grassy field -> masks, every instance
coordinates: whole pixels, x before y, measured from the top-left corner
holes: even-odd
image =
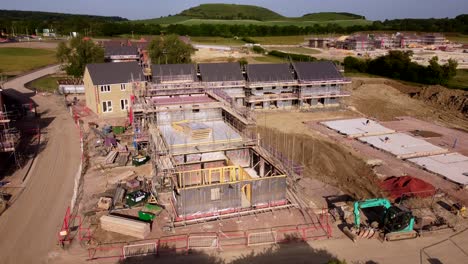
[[[0,48],[0,70],[5,74],[18,74],[48,65],[56,63],[57,61],[55,57],[55,51],[51,50],[26,48],[7,47],[3,48]]]
[[[454,42],[466,44],[468,44],[468,35],[456,34],[458,35],[447,35],[446,38],[451,41]]]
[[[240,46],[245,44],[245,42],[239,39],[230,38],[216,37],[190,37],[192,43],[199,44],[204,44],[221,45]]]
[[[249,58],[249,63],[280,63],[287,62],[287,60],[273,56],[266,55],[268,56],[255,57]]]
[[[460,69],[458,70],[457,71],[457,75],[449,82],[447,86],[450,88],[468,90],[468,70],[466,69]]]
[[[304,54],[309,55],[315,54],[319,54],[321,53],[319,50],[315,49],[300,47],[282,47],[277,50],[290,53]]]
[[[40,78],[33,81],[27,84],[26,86],[31,89],[36,89],[40,92],[50,92],[52,93],[57,90],[58,86],[57,81],[59,79],[63,79],[63,78],[47,76]]]
[[[297,35],[299,36],[282,36],[262,37],[251,37],[254,41],[260,44],[265,45],[297,45],[306,41],[307,36]]]

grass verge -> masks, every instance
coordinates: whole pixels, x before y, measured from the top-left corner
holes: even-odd
[[[39,49],[27,48],[5,47],[0,49],[0,71],[6,74],[11,74],[15,75],[38,68],[52,64],[56,63],[55,52],[54,50]]]
[[[48,92],[52,93],[57,90],[58,87],[57,80],[62,79],[64,78],[62,77],[63,78],[58,77],[46,76],[32,81],[26,84],[27,87],[32,90],[37,89],[37,91],[42,92]]]

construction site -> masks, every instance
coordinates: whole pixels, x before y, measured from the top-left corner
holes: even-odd
[[[404,117],[380,120],[366,116],[359,105],[354,102],[352,94],[361,95],[331,63],[310,63],[247,65],[244,70],[236,63],[153,65],[150,70],[142,70],[147,82],[136,81],[132,83],[128,115],[124,118],[102,118],[87,110],[83,101],[70,106],[82,139],[82,177],[75,179],[76,187],[72,201],[78,205],[65,213],[57,244],[67,249],[77,239],[87,251],[87,260],[120,259],[201,250],[224,251],[290,242],[348,238],[358,244],[360,240],[375,239],[375,243],[431,236],[435,232],[448,233],[466,228],[466,154],[466,133]],[[428,130],[417,130],[425,125]]]

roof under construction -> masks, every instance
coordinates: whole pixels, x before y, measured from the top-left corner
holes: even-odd
[[[158,83],[166,81],[196,81],[197,79],[197,75],[196,66],[193,64],[153,64],[151,68],[152,68],[152,74],[154,82]]]
[[[115,84],[124,83],[128,83],[132,81],[144,81],[144,76],[141,68],[137,62],[123,62],[121,63],[102,63],[88,64],[86,67],[88,70],[94,85]]]
[[[207,82],[212,82],[235,81],[243,81],[245,80],[241,71],[240,64],[236,62],[234,63],[205,63],[199,64],[200,73],[201,75],[202,81]]]
[[[342,79],[343,77],[336,67],[334,63],[330,61],[322,61],[318,62],[296,62],[292,64],[297,74],[298,80],[303,81],[314,81],[328,79]]]
[[[105,57],[116,56],[126,56],[133,55],[137,56],[138,55],[138,51],[137,47],[131,46],[105,46]]]
[[[250,64],[246,66],[247,77],[249,82],[267,82],[288,81],[294,81],[293,75],[289,66],[289,64],[281,63],[283,64]]]

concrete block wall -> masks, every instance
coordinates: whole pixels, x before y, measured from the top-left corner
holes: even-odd
[[[162,125],[165,124],[171,124],[169,123],[185,120],[191,120],[203,122],[204,121],[211,120],[222,119],[222,109],[204,109],[194,110],[188,109],[190,110],[183,110],[171,112],[160,112],[157,114],[158,124]]]

